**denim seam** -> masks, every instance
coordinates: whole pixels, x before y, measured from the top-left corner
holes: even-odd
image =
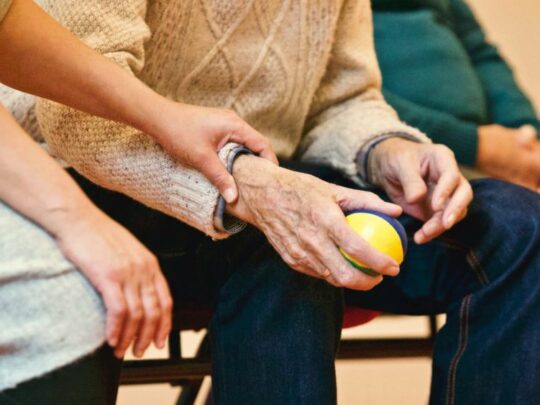
[[[481,264],[475,253],[471,248],[466,256],[466,259],[469,264],[475,271],[478,275],[480,282],[485,286],[489,285],[490,283],[489,278],[488,280],[487,274],[484,268]]]
[[[479,281],[482,286],[486,286],[490,284],[490,282],[486,272],[479,260],[473,249],[467,247],[453,240],[444,237],[440,237],[438,240],[443,246],[456,249],[461,251],[465,254],[465,258],[467,262],[472,269],[475,273]]]
[[[462,301],[460,313],[460,320],[459,341],[457,350],[450,364],[447,385],[446,405],[455,405],[456,378],[458,365],[467,347],[468,342],[469,324],[469,309],[472,298],[472,294],[468,294]]]

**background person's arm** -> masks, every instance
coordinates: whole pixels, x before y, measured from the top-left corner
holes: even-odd
[[[490,117],[492,123],[511,128],[518,128],[527,124],[534,126],[540,135],[540,122],[531,102],[517,83],[511,68],[506,60],[501,56],[496,47],[489,43],[482,28],[471,9],[464,0],[452,0],[450,4],[453,17],[454,28],[467,52],[482,83],[487,98]]]
[[[533,126],[526,125],[517,129],[504,127],[499,125],[490,125],[482,126],[456,118],[450,114],[428,108],[417,104],[388,91],[383,91],[386,99],[398,112],[403,120],[421,128],[428,133],[435,143],[444,144],[453,151],[459,163],[476,168],[488,175],[514,182],[537,191],[540,184],[540,144],[536,139],[537,134]]]
[[[13,0],[0,26],[0,81],[14,88],[65,104],[83,111],[135,127],[149,135],[181,163],[195,167],[217,185],[226,199],[231,201],[236,198],[235,183],[215,153],[228,141],[234,141],[242,144],[265,157],[273,158],[268,141],[237,117],[228,112],[174,103],[160,96],[134,77],[130,69],[137,70],[141,67],[143,47],[131,48],[135,54],[114,58],[114,51],[108,55],[126,69],[120,69],[118,65],[84,44],[68,31],[57,23],[30,0]],[[131,9],[134,29],[130,34],[142,40],[149,34],[140,16],[144,11],[144,2],[134,3]],[[98,50],[106,54],[108,46],[118,46],[117,56],[122,54],[122,42],[104,41]],[[78,4],[70,4],[71,9],[78,8]]]
[[[477,157],[478,147],[478,125],[465,121],[445,112],[435,110],[418,104],[404,98],[388,90],[383,89],[383,93],[387,102],[394,107],[403,121],[420,128],[429,135],[434,142],[446,145],[454,152],[459,163],[470,166],[475,166]]]
[[[476,166],[487,174],[525,186],[536,191],[540,190],[540,142],[534,140],[534,136],[540,138],[540,122],[531,102],[518,84],[508,63],[486,38],[484,31],[471,9],[464,0],[451,0],[451,6],[454,28],[469,56],[479,77],[486,95],[491,124],[496,125],[481,126],[478,130],[479,145]]]

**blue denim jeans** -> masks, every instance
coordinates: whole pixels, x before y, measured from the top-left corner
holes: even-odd
[[[540,197],[522,188],[494,180],[473,182],[475,197],[466,219],[441,237],[424,246],[417,246],[412,241],[399,277],[386,279],[372,291],[360,292],[334,288],[325,282],[305,276],[289,269],[257,230],[251,228],[225,241],[213,242],[196,231],[160,214],[141,207],[126,208],[133,202],[117,197],[105,196],[88,186],[84,187],[98,204],[130,229],[158,255],[175,297],[176,308],[186,305],[212,305],[215,314],[211,326],[214,401],[219,404],[335,404],[336,398],[334,358],[339,344],[343,306],[352,305],[394,313],[415,315],[447,313],[447,322],[436,338],[430,404],[452,404],[540,404]],[[330,181],[344,185],[353,186],[335,173],[326,169],[293,164],[293,169],[310,172]],[[419,222],[405,215],[401,218],[410,239],[419,226]]]

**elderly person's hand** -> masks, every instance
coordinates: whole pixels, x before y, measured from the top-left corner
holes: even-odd
[[[115,348],[115,354],[119,359],[123,357],[129,345],[133,343],[133,353],[140,358],[153,340],[157,347],[163,348],[171,328],[172,301],[167,284],[156,259],[145,247],[124,228],[88,203],[74,210],[62,210],[49,214],[49,229],[57,241],[64,255],[83,273],[102,296],[107,311],[106,334],[108,344]]]
[[[420,243],[425,243],[437,237],[460,221],[466,216],[468,207],[473,197],[471,186],[460,172],[452,151],[445,146],[429,144],[421,144],[398,138],[391,138],[379,144],[372,152],[370,156],[370,181],[384,189],[393,202],[401,206],[407,214],[425,222],[421,229],[415,235],[415,242]]]
[[[491,176],[512,182],[536,191],[540,193],[540,143],[537,137],[537,133],[534,127],[527,125],[517,129],[508,128],[498,125],[480,126],[478,133],[479,139],[477,165],[480,170]]]
[[[254,225],[264,232],[269,241],[288,265],[298,271],[316,277],[325,279],[332,284],[358,290],[369,290],[382,281],[382,276],[396,276],[399,271],[399,265],[395,260],[375,250],[349,227],[342,212],[357,209],[373,209],[392,216],[401,214],[401,208],[393,204],[385,202],[372,193],[348,189],[327,183],[312,176],[283,169],[265,160],[252,156],[242,156],[237,159],[233,168],[233,174],[239,187],[240,195],[238,202],[228,207],[230,213]],[[377,277],[368,276],[351,266],[339,252],[338,247],[342,247],[351,256],[361,261],[382,275]]]

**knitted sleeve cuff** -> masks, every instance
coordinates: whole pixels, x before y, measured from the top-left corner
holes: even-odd
[[[13,0],[0,0],[0,22],[1,22],[7,13],[11,5],[12,1]]]
[[[229,234],[235,234],[241,231],[246,227],[246,223],[230,215],[225,212],[226,201],[221,195],[219,197],[214,216],[214,225],[217,230],[221,232],[225,232]],[[253,154],[250,150],[241,145],[230,143],[220,151],[220,157],[225,164],[229,173],[232,173],[232,169],[235,161],[239,156],[246,154]]]

